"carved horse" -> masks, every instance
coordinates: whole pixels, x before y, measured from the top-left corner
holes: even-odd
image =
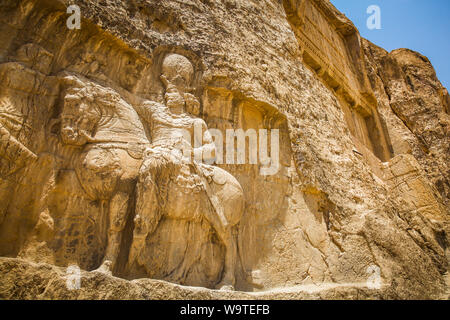
[[[127,220],[130,198],[134,191],[140,167],[142,163],[142,152],[149,143],[146,137],[144,128],[134,108],[126,102],[115,92],[73,75],[68,75],[62,80],[68,88],[65,93],[63,107],[60,118],[61,122],[61,136],[63,144],[79,147],[81,151],[74,161],[75,171],[81,186],[91,200],[98,200],[109,204],[108,217],[108,234],[107,245],[103,263],[98,270],[109,274],[113,272],[120,248],[122,234]]]

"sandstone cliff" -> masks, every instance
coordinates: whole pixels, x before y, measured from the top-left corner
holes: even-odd
[[[0,0],[0,257],[0,298],[92,299],[275,298],[402,298],[445,298],[449,258],[449,96],[427,58],[404,48],[389,53],[361,38],[353,24],[326,0],[119,0],[77,1],[82,17],[80,30],[67,28],[67,0]],[[192,81],[182,100],[187,112],[211,129],[279,130],[280,167],[275,175],[260,175],[261,164],[216,164],[242,187],[243,211],[229,229],[217,227],[204,211],[188,216],[190,205],[202,207],[213,197],[211,212],[219,212],[234,192],[204,196],[227,184],[226,175],[211,174],[211,191],[180,195],[171,189],[174,169],[156,166],[157,177],[149,175],[148,150],[154,144],[154,126],[142,106],[164,106],[179,98],[160,76],[165,72],[164,63],[171,54],[184,57],[192,64]],[[151,232],[139,237],[145,213],[156,206],[148,192],[148,178],[166,196],[157,203],[159,219]],[[81,268],[81,288],[73,291],[66,287],[67,268],[73,264]],[[111,270],[105,270],[105,256],[112,254],[111,243],[117,246],[117,258]],[[232,272],[234,291],[215,291]],[[189,74],[181,63],[177,80],[187,80]],[[378,275],[379,286],[367,287],[367,280]],[[198,175],[178,173],[174,179],[178,181]],[[237,256],[229,257],[234,242]]]

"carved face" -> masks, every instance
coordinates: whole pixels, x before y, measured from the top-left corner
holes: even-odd
[[[61,135],[63,143],[70,145],[80,146],[86,144],[91,136],[94,128],[99,119],[99,115],[86,103],[80,99],[66,99],[64,105],[63,111],[61,115]]]

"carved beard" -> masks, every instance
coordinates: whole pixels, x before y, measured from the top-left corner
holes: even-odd
[[[165,96],[166,104],[169,109],[180,109],[183,111],[184,111],[185,101],[182,95],[178,93],[166,93]]]

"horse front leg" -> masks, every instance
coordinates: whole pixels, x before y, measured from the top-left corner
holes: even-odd
[[[140,178],[136,189],[137,193],[136,198],[136,205],[134,223],[133,238],[128,259],[128,264],[131,265],[135,262],[139,255],[145,247],[147,237],[155,231],[161,219],[161,209],[158,200],[157,187],[151,179],[149,174]]]
[[[122,238],[122,234],[126,224],[128,209],[130,194],[123,192],[117,192],[111,200],[109,210],[109,223],[107,245],[105,256],[102,265],[96,270],[105,274],[112,275],[118,259]]]

